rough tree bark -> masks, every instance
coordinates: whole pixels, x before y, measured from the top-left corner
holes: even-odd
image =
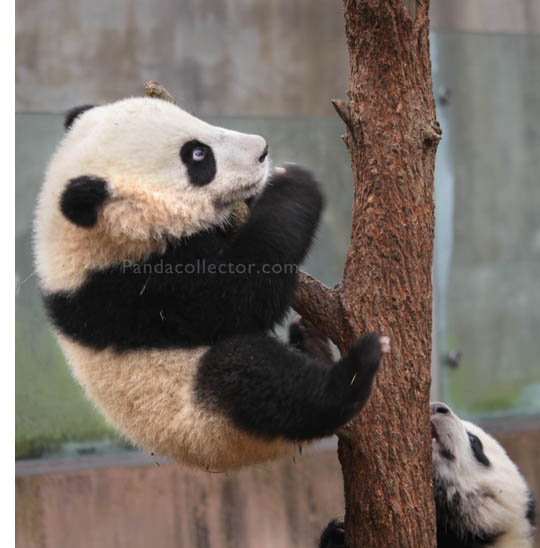
[[[332,289],[302,272],[292,307],[327,335],[344,354],[358,336],[372,331],[391,336],[391,353],[384,359],[370,400],[360,415],[340,432],[339,455],[344,475],[346,542],[350,548],[433,548],[435,544],[435,524],[431,480],[431,438],[429,410],[432,298],[431,271],[434,230],[433,179],[435,154],[441,131],[435,118],[429,51],[428,0],[343,0],[350,65],[350,88],[348,101],[333,100],[334,107],[347,126],[345,142],[350,152],[354,177],[353,222],[349,249],[342,282]],[[146,84],[147,95],[174,101],[168,92],[155,81]],[[238,211],[240,222],[245,213]]]
[[[332,290],[303,275],[294,308],[327,334],[343,353],[358,335],[374,330],[391,337],[391,354],[384,360],[369,402],[359,416],[340,433],[339,454],[344,476],[346,541],[351,548],[427,548],[435,546],[435,528],[431,481],[431,437],[429,423],[429,405],[432,301],[431,272],[434,229],[433,178],[435,154],[440,135],[433,99],[429,50],[428,0],[344,0],[345,22],[350,64],[350,87],[348,101],[334,101],[334,106],[347,127],[345,142],[350,152],[354,177],[353,223],[349,250],[342,283]]]

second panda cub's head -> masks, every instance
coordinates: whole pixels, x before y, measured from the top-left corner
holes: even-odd
[[[94,268],[126,259],[136,260],[150,252],[159,251],[166,238],[180,238],[226,223],[235,204],[260,193],[267,179],[269,170],[268,147],[264,138],[213,126],[189,114],[175,105],[158,99],[144,98],[132,98],[96,107],[80,107],[71,111],[66,118],[66,134],[49,165],[38,206],[36,219],[37,259],[44,285],[53,290],[75,284],[78,269]],[[80,251],[70,257],[70,249],[86,250],[85,259],[75,266],[74,259],[81,256]],[[74,272],[57,281],[58,272],[72,267]]]
[[[460,419],[445,403],[433,402],[431,408],[433,479],[437,518],[438,548],[453,548],[483,546],[506,548],[532,547],[534,528],[534,499],[524,479],[501,445],[477,425]]]

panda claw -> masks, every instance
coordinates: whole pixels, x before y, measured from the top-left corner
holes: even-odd
[[[390,337],[386,336],[380,336],[379,340],[381,344],[383,354],[384,353],[389,353],[390,351]]]

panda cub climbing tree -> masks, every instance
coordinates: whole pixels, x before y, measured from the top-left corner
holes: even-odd
[[[284,318],[296,287],[297,269],[310,248],[320,218],[323,202],[319,186],[310,173],[294,165],[269,175],[268,145],[263,138],[211,126],[163,100],[146,98],[133,98],[98,107],[78,107],[66,117],[66,134],[50,162],[38,202],[35,221],[35,261],[45,305],[64,354],[85,391],[117,428],[140,447],[205,469],[225,470],[293,453],[298,443],[331,435],[360,411],[367,399],[384,351],[388,351],[388,339],[372,333],[354,343],[345,357],[331,364],[276,340],[268,333]],[[231,214],[238,201],[251,200],[250,217],[240,229],[231,229]]]

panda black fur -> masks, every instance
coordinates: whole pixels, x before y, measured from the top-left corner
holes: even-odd
[[[352,345],[348,355],[331,366],[278,341],[267,333],[284,318],[296,286],[297,266],[307,254],[320,218],[322,203],[321,191],[309,172],[292,166],[269,177],[268,147],[263,138],[214,127],[159,99],[133,98],[94,108],[85,106],[70,112],[66,119],[66,135],[49,165],[35,216],[35,262],[44,301],[62,349],[78,380],[112,423],[137,444],[146,449],[205,469],[224,470],[293,453],[298,443],[332,434],[360,410],[368,398],[375,373],[389,341],[372,334]],[[229,217],[236,202],[255,198],[248,221],[239,229],[232,231]]]
[[[517,468],[497,441],[478,426],[460,419],[446,404],[435,402],[431,404],[433,480],[437,523],[437,548],[532,548],[534,544],[535,520],[535,503],[533,495]],[[334,520],[325,529],[319,542],[319,548],[345,548],[343,523]]]

